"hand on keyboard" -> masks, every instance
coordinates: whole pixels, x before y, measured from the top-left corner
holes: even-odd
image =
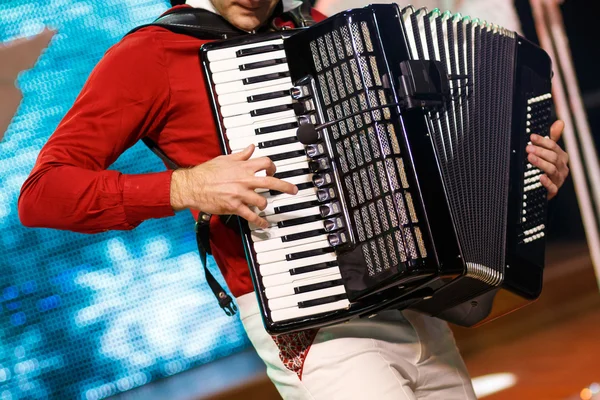
[[[296,194],[298,190],[297,186],[274,177],[276,167],[268,157],[250,158],[255,149],[255,145],[250,145],[243,150],[233,154],[220,156],[207,162],[189,169],[179,169],[173,172],[171,187],[171,204],[174,210],[178,211],[186,208],[200,210],[204,212],[218,215],[229,214],[235,214],[258,226],[264,228],[268,227],[268,222],[251,210],[248,206],[255,206],[262,210],[267,207],[267,199],[255,192],[255,189],[263,189],[274,190],[290,194]],[[267,176],[256,176],[256,172],[265,170]]]

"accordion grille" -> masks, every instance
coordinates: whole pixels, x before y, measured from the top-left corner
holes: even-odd
[[[317,75],[315,81],[322,99],[325,122],[339,119],[343,120],[329,128],[334,160],[339,165],[340,177],[356,242],[361,248],[367,264],[369,277],[393,269],[400,272],[407,268],[407,262],[427,257],[427,252],[405,171],[403,157],[396,133],[398,129],[389,108],[366,112],[344,119],[348,115],[389,103],[390,95],[383,86],[378,58],[381,51],[372,37],[367,21],[353,21],[312,40],[309,46]]]

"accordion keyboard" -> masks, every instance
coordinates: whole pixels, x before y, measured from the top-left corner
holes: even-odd
[[[276,177],[296,185],[299,190],[295,196],[266,190],[256,190],[269,201],[265,211],[254,208],[255,212],[271,224],[265,230],[249,224],[250,243],[255,273],[261,295],[266,298],[268,311],[273,322],[302,318],[345,308],[349,305],[340,273],[336,253],[329,243],[313,177],[304,145],[297,140],[296,133],[299,124],[294,109],[296,104],[291,95],[292,86],[282,38],[253,42],[205,51],[205,68],[211,81],[223,139],[228,148],[226,153],[235,153],[254,143],[256,147],[251,158],[268,156],[277,167]]]

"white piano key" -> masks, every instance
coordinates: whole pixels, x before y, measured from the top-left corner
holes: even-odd
[[[292,249],[286,249],[278,250],[262,253],[257,254],[256,260],[259,265],[263,266],[267,264],[286,260],[286,255],[290,254],[294,254],[306,251],[322,249],[330,247],[329,241],[325,240],[320,241],[311,243],[295,247]]]
[[[245,84],[240,80],[228,82],[227,83],[215,84],[215,91],[217,95],[221,95],[231,93],[239,93],[245,91],[274,86],[285,84],[293,87],[290,77],[283,77],[275,79],[256,83],[249,84]]]
[[[337,261],[337,256],[335,252],[330,252],[300,259],[288,261],[287,260],[259,266],[258,270],[261,276],[264,277],[288,271],[292,269],[323,263]]]
[[[253,136],[257,135],[255,130],[261,128],[266,128],[286,124],[295,123],[298,121],[294,115],[293,117],[289,117],[279,120],[253,121],[253,124],[232,128],[226,129],[225,133],[229,141],[238,138],[249,136]]]
[[[264,241],[260,241],[253,243],[253,247],[256,253],[261,253],[275,250],[279,249],[290,248],[322,240],[326,240],[329,234],[320,234],[322,235],[313,236],[309,237],[288,242],[283,242],[281,238],[276,238]]]
[[[252,69],[243,71],[235,70],[220,72],[212,74],[212,79],[215,84],[221,84],[236,81],[242,81],[243,79],[263,76],[275,73],[288,72],[289,70],[287,63],[282,63],[284,64],[280,64],[263,68]]]
[[[299,204],[300,203],[315,201],[317,200],[317,196],[313,196],[299,197],[295,196],[287,199],[283,199],[273,202],[269,202],[264,210],[260,210],[258,209],[254,210],[254,205],[252,210],[256,212],[262,217],[275,214],[275,208],[287,205]],[[293,181],[289,183],[294,183]]]
[[[265,296],[269,299],[273,299],[286,296],[293,295],[295,294],[295,288],[326,282],[342,279],[340,273],[335,273],[333,274],[303,279],[297,279],[290,283],[271,287],[265,288]]]
[[[278,85],[269,86],[251,90],[246,90],[239,92],[221,95],[217,96],[217,100],[218,104],[222,107],[229,105],[235,104],[244,103],[248,102],[247,97],[253,96],[275,92],[280,92],[289,91],[292,87],[288,84],[284,84]],[[288,94],[284,95],[281,97],[292,97]]]
[[[265,229],[261,229],[255,230],[251,232],[251,238],[254,243],[262,241],[267,241],[279,238],[288,235],[316,230],[323,229],[324,225],[323,221],[320,220],[307,223],[289,227],[280,228],[276,226]]]
[[[264,191],[257,194],[267,198],[267,201],[270,202],[274,201],[274,199],[283,199],[293,197],[302,197],[311,195],[316,193],[317,190],[314,186],[309,188],[300,190],[294,195],[283,193],[272,196],[269,191]]]
[[[267,307],[271,312],[297,306],[299,302],[313,300],[347,293],[343,285],[339,285],[334,287],[317,290],[311,292],[296,294],[292,296],[288,296],[274,299],[267,301]]]
[[[285,213],[268,215],[263,217],[270,225],[275,225],[279,222],[294,219],[312,216],[319,215],[319,206],[315,206],[306,208]],[[250,223],[250,229],[253,230],[258,227]]]
[[[307,160],[302,162],[296,163],[283,166],[282,167],[277,169],[277,173],[290,171],[302,169],[307,169],[309,168]]]
[[[263,142],[287,138],[296,136],[297,129],[296,128],[265,134],[247,136],[229,140],[229,147],[233,150],[240,150],[245,149],[248,145],[253,144],[258,146],[258,144]]]
[[[283,39],[275,39],[267,41],[252,43],[248,43],[238,46],[234,46],[226,48],[212,50],[207,52],[207,58],[210,63],[222,60],[236,58],[242,59],[246,57],[238,57],[236,54],[238,50],[248,49],[257,47],[261,47],[269,45],[278,45],[283,44]]]
[[[305,148],[303,144],[299,142],[278,146],[260,149],[261,148],[256,148],[250,158],[268,157],[273,155],[277,155],[289,152],[304,150]],[[304,158],[294,162],[289,162],[285,165],[295,164],[307,160],[306,156],[302,157]],[[275,165],[278,164],[274,161]]]
[[[273,311],[271,314],[271,318],[274,322],[278,322],[292,319],[305,317],[310,315],[311,316],[334,311],[348,308],[350,304],[348,300],[344,299],[335,302],[323,304],[312,307],[302,308],[296,307],[292,307],[280,310]]]
[[[297,274],[293,275],[288,271],[276,274],[266,276],[262,278],[262,282],[264,287],[269,287],[287,284],[291,283],[298,278],[302,279],[306,279],[313,278],[335,274],[340,274],[339,266],[332,266],[332,267],[306,272],[301,274]]]
[[[240,57],[218,61],[210,62],[209,67],[210,71],[214,74],[215,73],[232,70],[238,70],[241,65],[249,64],[269,60],[282,59],[286,58],[285,50],[277,50],[274,51],[263,53],[248,56]]]
[[[223,124],[226,129],[241,126],[250,125],[258,121],[274,120],[291,117],[295,116],[294,109],[264,115],[256,116],[251,116],[250,113],[228,117],[223,118]]]
[[[271,107],[279,105],[292,104],[292,100],[291,96],[284,97],[278,98],[255,102],[247,102],[235,104],[236,105],[221,106],[220,110],[222,117],[229,117],[249,113],[252,111]]]

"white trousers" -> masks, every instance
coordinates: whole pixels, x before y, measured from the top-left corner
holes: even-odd
[[[268,376],[274,384],[284,400],[389,400],[430,399],[453,400],[476,399],[468,372],[456,346],[451,330],[444,321],[411,311],[388,310],[372,318],[361,319],[334,326],[281,336],[274,338],[265,331],[255,294],[251,292],[237,299],[243,325],[253,346],[266,365]]]

